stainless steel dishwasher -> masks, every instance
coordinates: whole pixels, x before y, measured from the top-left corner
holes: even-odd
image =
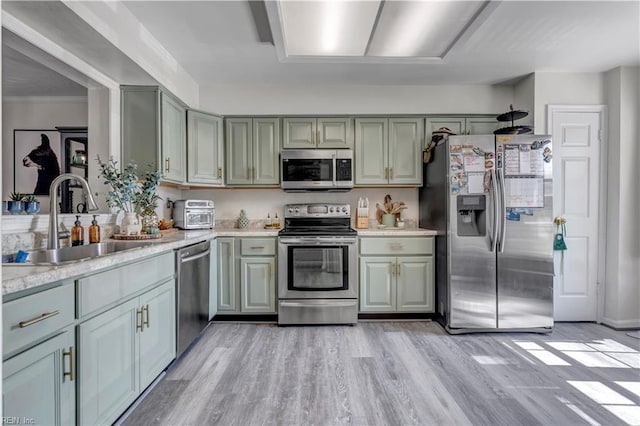
[[[177,294],[177,357],[179,357],[199,335],[202,330],[207,326],[209,318],[209,279],[210,257],[210,244],[207,240],[200,243],[182,248],[176,251],[177,276],[178,278],[176,290]]]

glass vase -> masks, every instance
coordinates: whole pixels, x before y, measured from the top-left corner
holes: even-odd
[[[144,212],[141,214],[142,232],[145,233],[152,228],[159,228],[159,220],[158,216],[155,211],[150,211],[148,212]]]

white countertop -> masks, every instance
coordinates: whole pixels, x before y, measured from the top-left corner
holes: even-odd
[[[181,231],[165,235],[159,240],[148,240],[151,245],[114,253],[83,261],[56,266],[52,265],[36,266],[28,264],[12,265],[2,265],[2,296],[42,285],[90,273],[147,256],[182,247],[205,240],[209,240],[218,237],[276,237],[280,229],[249,228],[245,229],[229,228],[218,228],[211,230],[203,230]],[[436,236],[436,231],[418,228],[372,228],[370,229],[358,229],[358,236]]]
[[[437,231],[428,229],[411,227],[413,228],[382,227],[372,227],[374,228],[361,229],[357,229],[358,235],[363,237],[370,236],[437,236]]]

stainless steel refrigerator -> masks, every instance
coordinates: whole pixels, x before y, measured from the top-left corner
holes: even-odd
[[[436,229],[436,286],[437,310],[445,327],[450,333],[517,330],[549,332],[553,325],[553,221],[551,137],[543,135],[480,135],[476,136],[450,136],[448,141],[441,141],[431,153],[431,161],[423,166],[424,184],[419,193],[419,223],[421,227]]]

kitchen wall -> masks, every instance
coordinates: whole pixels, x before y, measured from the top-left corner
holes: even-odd
[[[507,111],[510,103],[513,103],[513,86],[487,85],[419,86],[376,86],[354,85],[332,86],[314,85],[296,86],[209,86],[200,88],[200,109],[221,114],[231,115],[334,114],[497,114]]]
[[[245,210],[250,220],[265,220],[268,213],[273,218],[276,211],[281,219],[283,216],[283,208],[285,204],[321,202],[334,203],[349,203],[353,209],[357,208],[358,197],[368,197],[370,202],[369,211],[369,219],[375,219],[375,204],[384,202],[384,194],[390,194],[393,202],[404,201],[408,208],[402,212],[402,217],[406,220],[418,221],[418,190],[413,188],[368,188],[366,189],[354,189],[348,192],[340,193],[293,193],[285,192],[279,189],[235,189],[193,190],[183,191],[183,198],[204,199],[210,199],[214,201],[216,210],[216,220],[228,220],[237,219],[241,209]],[[352,210],[352,216],[355,221],[355,214]]]
[[[14,189],[14,158],[13,129],[55,129],[55,126],[87,126],[88,120],[88,110],[87,97],[73,97],[61,98],[53,97],[49,98],[11,98],[3,99],[2,120],[2,196],[5,200]],[[38,197],[41,202],[41,213],[48,213],[48,197]]]
[[[604,73],[555,73],[535,72],[534,93],[535,104],[534,115],[534,133],[539,134],[547,134],[547,106],[550,104],[563,105],[582,105],[605,104]]]
[[[640,327],[640,222],[638,218],[640,210],[640,191],[638,187],[640,180],[640,128],[640,67],[620,67],[605,73],[606,99],[609,115],[609,126],[607,156],[608,167],[606,200],[607,206],[606,276],[604,322],[615,327]]]
[[[528,116],[514,122],[514,125],[534,125],[535,115],[535,76],[537,75],[532,73],[525,77],[521,81],[514,85],[514,99],[513,104],[515,109],[528,111],[529,112]]]

